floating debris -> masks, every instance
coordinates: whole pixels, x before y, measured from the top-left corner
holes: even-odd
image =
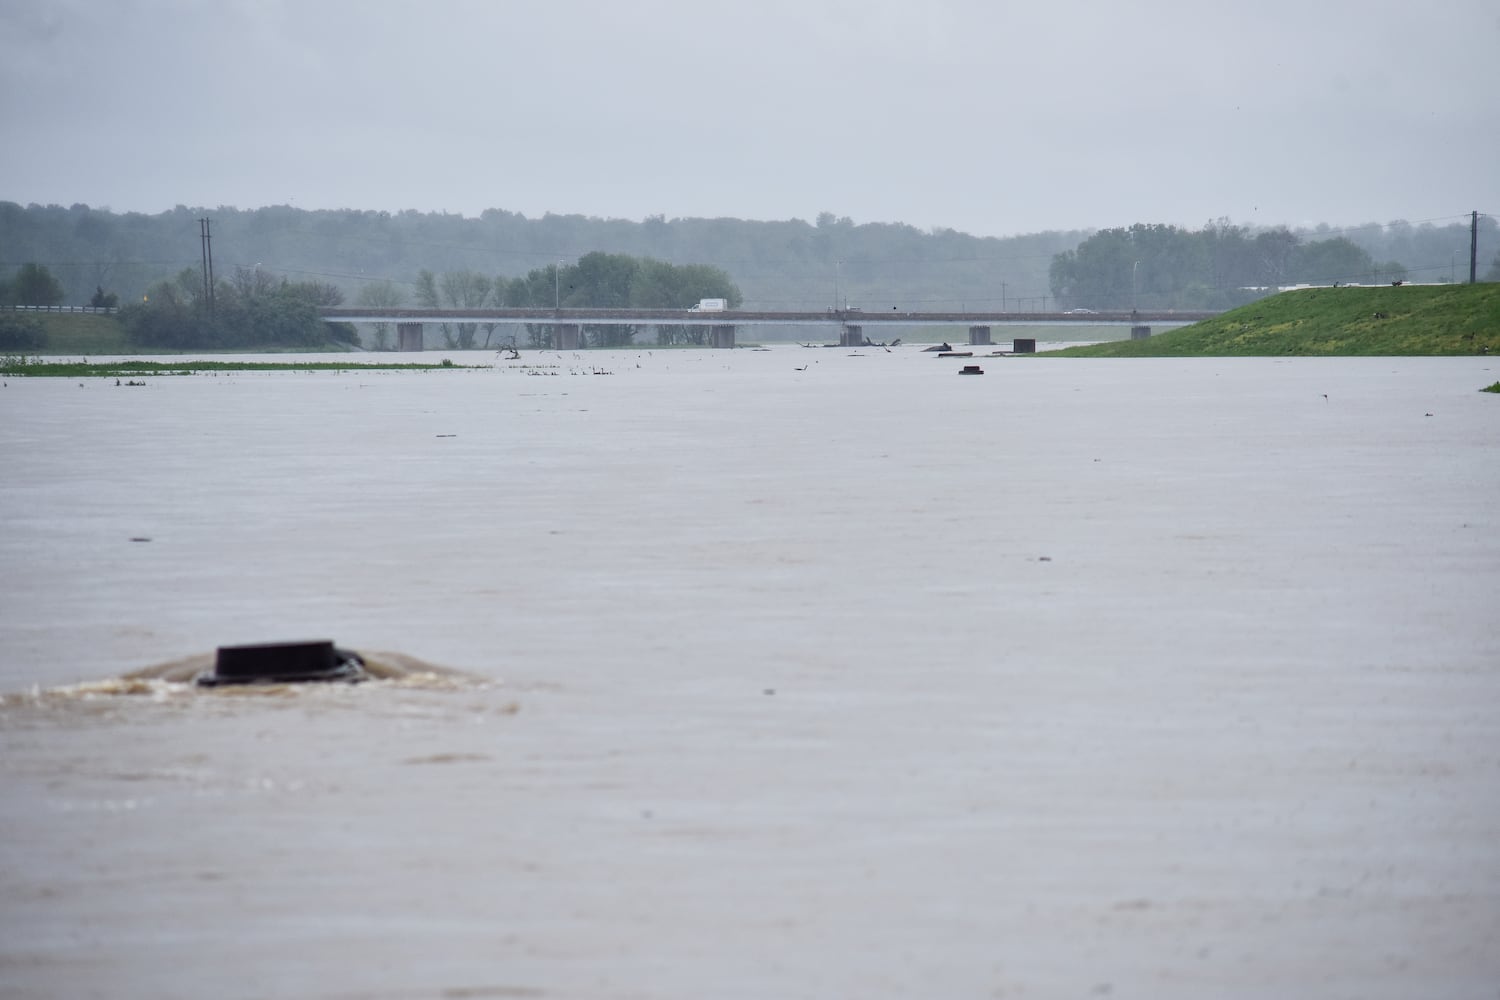
[[[369,678],[360,655],[351,651],[337,648],[330,639],[309,642],[273,643],[218,647],[213,670],[201,672],[193,680],[198,686],[207,687],[230,684],[271,684],[329,682],[359,683]]]

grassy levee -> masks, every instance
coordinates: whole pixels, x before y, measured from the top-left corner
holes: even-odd
[[[120,355],[141,352],[127,342],[124,330],[115,316],[96,314],[47,313],[25,314],[18,314],[35,320],[43,331],[46,339],[43,348],[32,353],[47,355],[74,355],[103,354]]]
[[[1369,288],[1315,288],[1276,294],[1208,320],[1141,340],[1120,341],[1045,352],[1047,357],[1320,356],[1371,356],[1500,354],[1500,282],[1469,285],[1409,286]]]

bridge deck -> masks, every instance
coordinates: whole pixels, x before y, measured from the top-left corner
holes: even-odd
[[[322,309],[321,317],[329,322],[388,323],[577,324],[581,325],[704,326],[903,326],[1092,325],[1136,324],[1184,325],[1217,315],[1214,311],[1139,312],[1121,311],[1084,314],[1049,312],[924,312],[832,310],[820,311],[739,311],[701,312],[655,309],[374,309]]]

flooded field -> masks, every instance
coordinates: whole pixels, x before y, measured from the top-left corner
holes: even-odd
[[[115,380],[5,379],[0,402],[0,996],[425,998],[1240,997],[1494,998],[1500,978],[1500,616],[1500,398],[1476,391],[1500,378],[1493,359],[940,360],[917,349],[534,353],[478,371],[222,374]],[[395,665],[365,684],[201,689],[185,682],[224,644],[327,638]]]

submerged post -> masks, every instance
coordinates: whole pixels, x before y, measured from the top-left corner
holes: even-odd
[[[397,323],[397,350],[404,352],[419,352],[424,350],[423,335],[423,325],[419,323]]]
[[[330,639],[300,642],[223,646],[217,648],[214,670],[199,675],[196,679],[198,686],[209,687],[224,685],[274,684],[341,681],[355,684],[369,678],[363,659],[357,652],[337,648]]]
[[[1130,330],[1131,340],[1142,340],[1149,339],[1151,335],[1151,327],[1148,325],[1133,325]]]

